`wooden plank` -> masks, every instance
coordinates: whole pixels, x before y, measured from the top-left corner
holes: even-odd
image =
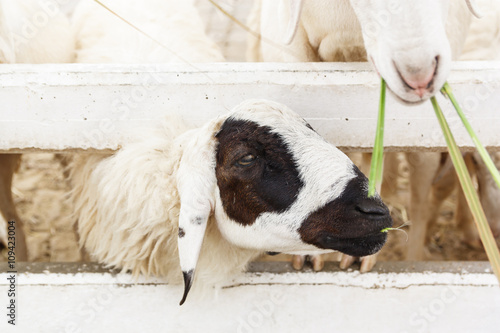
[[[107,270],[92,264],[68,264],[38,263],[18,264],[19,273],[12,280],[6,264],[0,263],[0,303],[3,309],[3,318],[0,322],[0,332],[364,332],[368,324],[371,332],[493,332],[500,324],[500,288],[488,262],[390,263],[379,262],[375,272],[361,274],[355,270],[342,271],[337,268],[319,272],[308,270],[297,272],[271,272],[277,263],[262,263],[267,269],[244,273],[236,277],[216,291],[209,289],[201,293],[195,287],[183,307],[178,305],[182,292],[182,286],[169,284],[164,279],[140,277],[136,280],[130,275]],[[10,297],[7,292],[11,287],[10,282],[15,280],[15,302],[16,326],[8,325]]]
[[[0,152],[81,150],[104,151],[115,150],[129,140],[131,131],[156,124],[169,115],[179,115],[195,127],[229,110],[244,99],[265,98],[284,103],[306,118],[317,131],[332,143],[348,150],[369,150],[373,143],[377,112],[379,79],[367,63],[302,63],[298,64],[254,63],[219,63],[214,64],[110,65],[3,65],[0,69]],[[485,146],[500,149],[500,110],[500,63],[496,62],[455,63],[449,81],[472,124]],[[407,107],[389,96],[387,106],[387,117],[385,145],[388,150],[445,150],[445,144],[430,103]],[[439,97],[455,134],[458,144],[471,149],[472,143],[448,102]]]

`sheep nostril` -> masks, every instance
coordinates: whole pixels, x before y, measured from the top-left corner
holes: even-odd
[[[389,215],[389,210],[384,206],[383,206],[376,202],[371,200],[366,200],[359,203],[356,205],[355,210],[363,214],[374,216],[372,215],[381,216],[385,216]]]
[[[432,61],[429,65],[417,67],[407,66],[406,67],[402,66],[398,66],[396,62],[393,63],[399,75],[405,86],[416,93],[419,97],[423,97],[425,93],[430,92],[433,86],[434,80],[437,74],[440,57],[438,54]]]

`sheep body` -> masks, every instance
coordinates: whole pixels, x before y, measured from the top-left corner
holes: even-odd
[[[80,2],[73,15],[73,26],[77,39],[77,63],[151,63],[158,62],[162,63],[173,62],[215,62],[224,60],[222,54],[214,42],[207,37],[200,17],[190,1],[174,1],[148,0],[143,2],[132,0],[107,0],[101,2],[117,14],[148,35],[143,34],[93,1],[86,1]]]
[[[58,4],[54,2],[38,0],[15,1],[3,0],[0,3],[0,15],[1,19],[0,30],[0,40],[2,41],[0,53],[2,56],[1,62],[6,63],[65,63],[73,61],[74,53],[74,38],[69,27],[69,22],[65,15],[61,12]]]
[[[463,51],[460,56],[460,60],[500,60],[500,2],[488,0],[481,0],[476,2],[483,13],[484,11],[484,16],[480,18],[473,18],[471,22],[469,33],[467,37]]]
[[[290,45],[282,49],[278,48],[265,42],[253,44],[253,53],[249,54],[251,62],[260,59],[273,59],[273,61],[292,62],[327,61],[366,61],[366,53],[360,27],[354,11],[349,2],[341,0],[328,3],[324,1],[315,3],[305,2],[302,10],[300,23],[295,36]],[[286,30],[290,16],[290,12],[286,1],[266,1],[256,0],[250,17],[253,21],[249,21],[250,28],[261,33],[266,37],[276,42],[280,42]],[[256,39],[251,38],[251,43],[255,43]],[[318,12],[323,13],[318,16]],[[277,18],[275,13],[279,13]]]
[[[287,46],[281,49],[252,36],[249,37],[250,51],[246,57],[251,61],[259,61],[265,58],[284,62],[303,61],[367,61],[365,43],[358,18],[350,0],[322,0],[315,2],[304,2],[298,29],[293,41]],[[261,33],[265,37],[279,43],[286,32],[287,25],[291,15],[287,1],[276,1],[256,0],[249,16],[248,24],[251,29]],[[457,58],[460,53],[467,34],[470,17],[466,4],[463,0],[451,0],[446,25],[447,36],[451,46],[453,58]],[[395,13],[383,13],[397,16],[400,9],[395,8]],[[382,21],[380,26],[384,27]],[[275,13],[279,13],[278,18]]]

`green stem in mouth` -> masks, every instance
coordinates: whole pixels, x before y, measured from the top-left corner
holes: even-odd
[[[380,231],[380,232],[384,233],[388,233],[390,231],[400,231],[404,233],[405,233],[406,237],[406,241],[408,241],[408,235],[405,230],[401,229],[409,224],[405,223],[395,228],[391,227],[385,228]]]
[[[375,195],[377,186],[380,182],[382,177],[383,155],[383,138],[384,134],[385,112],[386,83],[383,78],[381,81],[380,98],[379,105],[379,109],[375,140],[370,168],[369,181],[368,196],[371,197]]]
[[[431,101],[446,140],[451,159],[454,165],[463,191],[472,214],[482,242],[497,279],[500,281],[500,253],[480,203],[479,198],[467,169],[461,153],[457,145],[446,120],[442,111],[439,106],[435,97],[431,97]]]

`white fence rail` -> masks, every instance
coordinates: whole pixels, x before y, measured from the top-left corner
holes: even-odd
[[[308,120],[317,131],[337,146],[352,150],[368,150],[373,144],[379,92],[379,79],[367,64],[316,63],[292,64],[221,63],[217,64],[123,65],[4,65],[0,66],[0,152],[82,150],[116,150],[127,140],[131,129],[147,126],[170,114],[181,115],[189,124],[198,125],[230,109],[242,100],[253,98],[265,98],[285,103]],[[488,147],[500,149],[500,62],[471,63],[455,63],[449,81],[483,143]],[[445,150],[445,144],[430,103],[408,107],[388,97],[385,145],[389,150]],[[459,145],[470,149],[472,143],[448,102],[443,100],[443,105]]]
[[[16,290],[16,327],[7,323],[8,288],[11,288],[6,264],[0,264],[0,303],[3,310],[0,322],[1,332],[229,332],[413,332],[497,332],[500,324],[500,289],[488,262],[453,263],[449,262],[419,263],[382,263],[371,273],[361,274],[357,271],[341,271],[332,264],[326,266],[323,272],[306,271],[290,273],[290,265],[275,263],[257,263],[249,272],[237,277],[216,293],[209,292],[201,299],[192,293],[183,307],[178,305],[182,292],[182,286],[168,284],[162,279],[141,279],[137,282],[128,274],[117,274],[92,264],[87,265],[38,263],[19,265]]]

